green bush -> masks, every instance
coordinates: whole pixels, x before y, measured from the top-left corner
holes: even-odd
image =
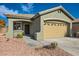
[[[23,34],[24,36],[23,32],[18,34],[17,33],[17,38],[23,38]]]
[[[24,32],[22,32],[22,35],[24,35]]]

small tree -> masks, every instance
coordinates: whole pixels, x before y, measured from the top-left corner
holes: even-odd
[[[4,20],[0,20],[0,28],[3,27],[5,27],[5,21]]]
[[[5,28],[5,21],[0,19],[0,33],[2,29],[4,26]]]

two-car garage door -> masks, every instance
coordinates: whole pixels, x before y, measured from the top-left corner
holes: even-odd
[[[69,27],[68,23],[59,21],[45,21],[44,26],[43,30],[44,28],[43,34],[44,32],[44,39],[54,38],[57,37],[65,37],[68,33],[69,28],[68,25]]]

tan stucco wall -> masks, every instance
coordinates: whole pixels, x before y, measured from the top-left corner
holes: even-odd
[[[44,20],[57,20],[55,19],[65,21],[71,23],[72,20],[63,13],[64,12],[58,13],[58,11],[54,11],[54,12],[49,13],[41,16],[41,21],[42,19],[41,24],[42,25],[41,29],[43,37],[44,40],[44,30],[43,32],[44,28]],[[49,27],[48,26],[48,28],[49,28]],[[64,28],[63,27],[63,29],[64,29]],[[47,35],[48,35],[48,34],[47,33]]]
[[[39,32],[40,21],[38,17],[37,19],[36,19],[33,21],[32,22],[30,25],[30,34],[35,34],[38,30]]]
[[[65,21],[69,22],[67,21],[71,22],[71,19],[68,17],[61,11],[61,13],[58,13],[58,11],[54,11],[54,12],[49,13],[42,16],[41,16],[43,20],[45,20],[50,19],[48,20],[53,19],[59,19]]]
[[[34,19],[34,20],[30,25],[30,33],[33,37],[34,36],[35,39],[37,40],[41,39],[40,32],[41,34],[41,20],[39,16],[38,18]]]

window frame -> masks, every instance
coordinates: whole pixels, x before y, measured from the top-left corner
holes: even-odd
[[[22,22],[16,21],[14,21],[13,24],[13,30],[22,30]],[[14,28],[15,26],[14,22],[16,22],[16,27],[18,22],[20,25],[20,29],[15,28],[17,29]]]

